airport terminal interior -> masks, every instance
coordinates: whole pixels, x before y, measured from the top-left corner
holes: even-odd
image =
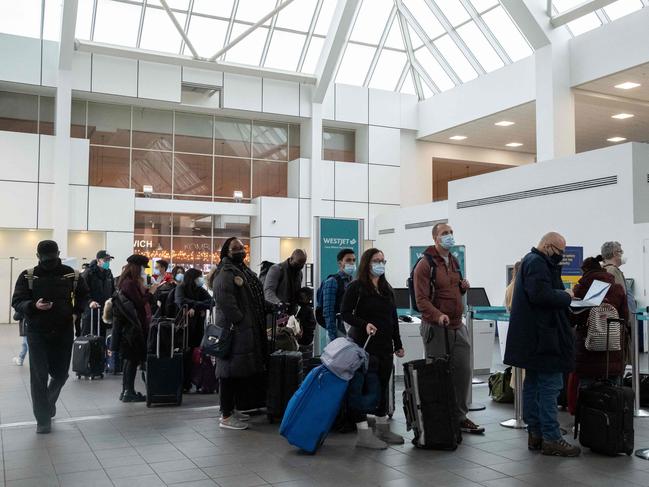
[[[649,0],[0,0],[0,487],[92,486],[373,486],[400,487],[649,486],[649,174]],[[278,432],[282,416],[271,422],[263,408],[253,409],[247,431],[222,429],[219,393],[186,392],[179,406],[121,402],[122,376],[109,371],[91,381],[71,371],[58,400],[50,434],[36,434],[30,382],[30,356],[16,361],[23,341],[11,301],[20,273],[38,265],[37,246],[43,240],[56,240],[62,262],[80,273],[107,251],[113,275],[139,255],[150,262],[143,283],[150,283],[159,260],[206,277],[223,261],[222,247],[231,236],[242,241],[246,266],[258,275],[268,263],[292,262],[296,248],[307,253],[300,285],[317,290],[338,269],[337,252],[350,247],[359,256],[372,247],[384,252],[385,277],[393,289],[404,356],[394,356],[389,426],[406,441],[379,451],[356,447],[356,432],[331,431],[315,454],[302,451]],[[625,292],[629,342],[624,382],[634,402],[623,410],[633,419],[634,439],[616,455],[604,455],[583,444],[579,458],[561,458],[529,450],[522,410],[522,369],[515,368],[512,397],[501,403],[488,384],[496,378],[504,389],[509,318],[505,290],[514,278],[514,266],[550,231],[563,236],[560,286],[571,292],[582,277],[585,259],[606,253],[603,243],[614,242],[612,258]],[[411,272],[433,240],[432,229],[452,227],[455,242],[447,249],[468,283],[460,320],[469,342],[469,419],[485,428],[484,434],[464,434],[456,450],[424,449],[413,445],[412,410],[403,407],[409,384],[407,364],[425,357],[418,313],[408,285]],[[574,411],[560,404],[557,415],[565,440],[576,446]],[[324,327],[316,326],[312,353],[319,356],[329,341]],[[135,389],[144,393],[149,387],[138,370]]]

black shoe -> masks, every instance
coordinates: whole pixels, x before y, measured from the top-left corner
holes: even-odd
[[[142,402],[146,401],[146,397],[140,393],[132,391],[133,392],[129,391],[124,393],[122,400],[122,402],[128,403],[133,402]]]
[[[39,434],[49,434],[51,431],[51,422],[46,422],[48,423],[39,423],[37,424],[36,433]]]
[[[542,450],[543,440],[541,436],[537,436],[531,433],[528,433],[528,449],[531,451],[538,451]]]

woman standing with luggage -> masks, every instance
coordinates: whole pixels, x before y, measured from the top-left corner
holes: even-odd
[[[388,444],[404,444],[404,438],[390,431],[390,426],[387,415],[389,396],[389,383],[393,368],[393,354],[401,358],[405,355],[399,333],[398,318],[393,291],[384,274],[386,262],[384,255],[379,249],[371,248],[364,252],[361,258],[356,280],[349,284],[342,301],[341,312],[344,322],[350,325],[349,335],[360,347],[364,346],[368,336],[373,335],[365,349],[378,363],[378,373],[382,392],[376,415],[375,431],[370,430],[366,415],[359,415],[353,419],[356,423],[358,432],[357,447],[373,449],[386,449]]]
[[[174,292],[175,303],[178,309],[186,308],[188,315],[188,351],[185,356],[184,363],[184,377],[183,387],[186,393],[191,389],[192,359],[192,350],[200,346],[204,331],[204,327],[206,311],[211,309],[215,303],[204,286],[205,282],[203,277],[201,271],[192,268],[186,271],[183,282],[177,286]]]
[[[236,411],[237,393],[242,390],[246,380],[258,375],[265,370],[265,358],[267,354],[267,341],[265,323],[265,302],[262,284],[254,273],[244,263],[246,255],[243,243],[235,237],[226,240],[221,250],[221,261],[213,276],[212,287],[216,303],[215,310],[215,324],[223,329],[222,339],[229,337],[229,350],[225,358],[217,358],[216,375],[220,382],[220,397],[221,409],[220,428],[239,430],[247,429],[246,421],[250,417]]]

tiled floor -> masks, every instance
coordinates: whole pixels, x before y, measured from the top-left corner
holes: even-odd
[[[242,432],[222,431],[217,426],[217,396],[186,396],[182,408],[160,408],[148,411],[143,404],[122,404],[116,400],[120,385],[119,378],[110,377],[102,381],[69,381],[63,392],[53,433],[46,436],[36,436],[33,425],[9,425],[14,422],[33,421],[28,390],[28,366],[21,368],[9,364],[19,345],[16,328],[0,325],[0,437],[3,446],[0,468],[0,487],[96,486],[139,487],[174,485],[181,487],[249,487],[271,485],[290,487],[330,486],[382,486],[391,487],[436,486],[462,487],[477,486],[501,487],[548,486],[649,486],[649,462],[633,457],[604,457],[587,452],[578,459],[549,458],[527,451],[525,432],[501,428],[499,422],[512,416],[512,406],[492,403],[488,398],[486,385],[474,386],[474,400],[487,403],[488,409],[471,414],[474,420],[486,426],[485,436],[465,436],[463,444],[455,452],[421,451],[409,444],[379,452],[355,450],[353,435],[332,434],[318,453],[312,456],[299,453],[278,434],[276,425],[269,425],[262,416],[253,421],[251,430]],[[649,445],[649,419],[636,421],[636,448]],[[402,412],[398,409],[393,422],[395,429],[407,437]],[[562,412],[561,421],[568,425],[571,419]]]

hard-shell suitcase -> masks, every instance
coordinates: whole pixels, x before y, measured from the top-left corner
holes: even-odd
[[[608,331],[607,327],[606,379],[597,381],[579,391],[575,421],[575,427],[574,438],[578,437],[581,445],[590,449],[595,452],[611,455],[615,455],[619,453],[632,454],[634,447],[633,413],[634,409],[634,393],[631,388],[617,385],[608,379],[609,352]],[[607,325],[612,321],[618,321],[618,319],[608,319]]]
[[[103,378],[105,366],[106,351],[104,339],[99,334],[99,323],[101,312],[100,308],[90,309],[90,334],[76,338],[73,345],[72,356],[72,370],[76,374],[78,379],[85,377],[90,379]],[[97,336],[92,332],[97,331]]]
[[[286,406],[291,398],[302,382],[303,374],[302,353],[297,351],[291,351],[287,352],[279,350],[270,355],[268,367],[268,379],[266,405],[268,419],[271,423],[282,420]]]
[[[389,380],[388,403],[388,415],[390,419],[393,417],[396,408],[395,389],[395,367],[393,362],[392,373]]]
[[[309,453],[315,453],[326,437],[337,415],[346,392],[349,383],[331,373],[323,364],[311,371],[288,403],[280,428],[280,434],[286,438],[289,443]]]
[[[106,337],[106,373],[116,375],[122,373],[122,361],[119,352],[111,350],[112,337],[112,333],[108,333]]]
[[[452,370],[447,328],[444,327],[447,355],[443,357],[431,357],[404,363],[404,380],[403,405],[407,423],[407,429],[414,431],[414,438],[412,442],[415,447],[424,449],[455,450],[461,441],[461,434],[457,409],[455,393],[452,380]]]
[[[183,355],[182,351],[176,353],[174,340],[175,332],[175,320],[160,319],[157,324],[156,335],[156,354],[147,354],[145,375],[146,389],[146,401],[147,407],[158,404],[174,405],[178,406],[182,404],[183,382]],[[170,349],[161,351],[161,331],[167,329],[170,337]],[[183,340],[186,339],[187,330],[183,327]]]

